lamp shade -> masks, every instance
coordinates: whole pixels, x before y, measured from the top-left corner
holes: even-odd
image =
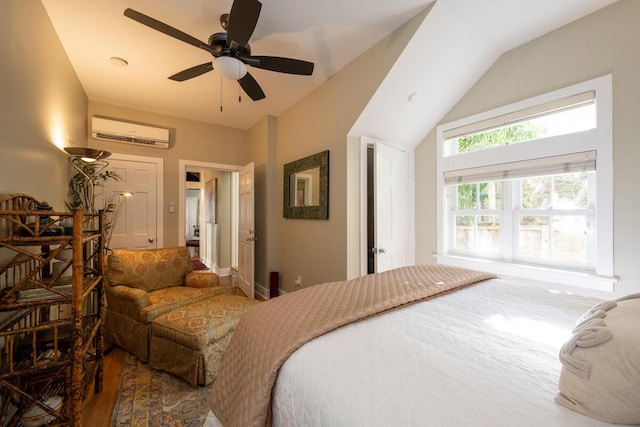
[[[86,147],[65,147],[64,150],[71,156],[79,158],[86,162],[92,162],[103,159],[110,156],[111,154],[110,152],[102,150],[94,149]]]
[[[247,68],[243,62],[235,58],[227,56],[222,56],[215,59],[215,65],[221,72],[223,77],[230,80],[238,80],[245,76],[247,72]]]

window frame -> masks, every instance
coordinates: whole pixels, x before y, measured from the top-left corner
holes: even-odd
[[[613,200],[612,75],[608,74],[600,77],[437,126],[436,132],[437,146],[437,252],[436,257],[437,263],[484,270],[499,274],[598,290],[612,291],[616,279],[613,273]],[[597,168],[596,191],[596,204],[594,208],[596,243],[595,252],[588,257],[594,257],[595,271],[583,271],[549,265],[534,265],[516,261],[511,250],[505,256],[511,255],[513,260],[474,257],[457,254],[452,249],[455,230],[451,223],[453,217],[447,209],[445,174],[453,172],[556,156],[572,155],[576,153],[586,153],[592,151],[596,153]],[[512,118],[518,114],[578,96],[593,90],[596,107],[596,127],[590,130],[536,139],[478,151],[455,154],[448,153],[445,144],[445,136],[455,134],[461,129],[467,129],[497,121],[502,117]],[[510,222],[511,234],[515,233],[516,217],[507,219],[510,215],[504,215],[502,219]],[[508,248],[503,245],[503,252]]]

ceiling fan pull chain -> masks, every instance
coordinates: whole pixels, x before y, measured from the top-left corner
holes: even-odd
[[[222,99],[222,77],[221,75],[220,82],[220,112],[223,112]]]
[[[241,103],[241,88],[239,84],[238,87],[238,102]],[[238,61],[238,75],[241,75],[241,63],[242,62]]]

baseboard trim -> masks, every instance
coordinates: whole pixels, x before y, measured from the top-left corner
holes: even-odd
[[[218,276],[223,276],[232,275],[231,270],[231,268],[220,268],[216,266],[215,269],[216,274],[220,275]]]
[[[202,261],[211,271],[215,273],[219,276],[228,276],[233,275],[232,272],[233,269],[229,267],[225,268],[221,268],[213,263],[208,259],[203,259]]]
[[[263,286],[256,282],[254,282],[254,291],[257,295],[266,300],[270,299],[269,294],[269,289]]]
[[[254,283],[254,292],[262,298],[266,300],[270,300],[270,289],[259,284],[258,282]],[[281,289],[279,289],[279,295],[283,295],[287,293]]]

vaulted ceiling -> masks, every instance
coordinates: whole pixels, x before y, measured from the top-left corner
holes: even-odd
[[[211,34],[224,31],[220,24],[220,16],[231,11],[233,0],[113,0],[96,2],[83,0],[42,0],[47,12],[89,99],[127,107],[243,129],[247,129],[267,114],[277,116],[320,85],[369,48],[431,5],[431,0],[358,1],[316,0],[264,0],[258,21],[250,40],[252,54],[295,58],[315,63],[313,75],[305,76],[280,73],[249,67],[249,71],[265,92],[266,99],[252,102],[235,81],[222,79],[215,65],[213,71],[182,82],[167,79],[176,72],[213,60],[210,53],[150,28],[124,16],[124,9],[131,8],[206,42]],[[437,0],[413,38],[354,126],[355,134],[395,140],[413,146],[460,98],[502,53],[616,1],[607,0]],[[111,57],[121,58],[129,62],[125,68],[113,64]]]

